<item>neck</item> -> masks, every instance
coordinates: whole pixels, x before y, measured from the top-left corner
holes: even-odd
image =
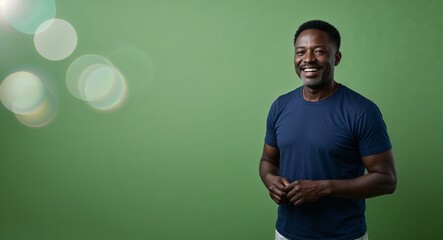
[[[340,86],[341,85],[333,80],[328,84],[319,88],[312,88],[305,86],[303,86],[303,98],[307,101],[312,102],[316,102],[326,98],[332,95]]]

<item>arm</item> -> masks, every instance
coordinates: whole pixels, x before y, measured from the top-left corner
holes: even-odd
[[[286,189],[288,198],[292,204],[296,205],[317,200],[321,196],[347,197],[350,198],[369,198],[385,194],[392,194],[395,190],[397,180],[393,152],[390,150],[370,156],[362,157],[363,163],[368,172],[367,174],[353,179],[339,180],[321,180],[315,181],[307,180],[297,181],[287,186]]]
[[[272,147],[264,143],[263,153],[260,161],[259,168],[259,173],[262,180],[264,184],[268,190],[271,197],[278,205],[286,201],[286,196],[285,187],[289,184],[288,180],[279,176],[279,167],[280,153],[278,148]]]

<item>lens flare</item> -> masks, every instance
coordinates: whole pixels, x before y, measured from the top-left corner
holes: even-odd
[[[56,114],[56,104],[55,100],[51,94],[51,96],[48,94],[45,99],[46,100],[36,108],[33,111],[26,114],[15,114],[16,118],[23,124],[29,127],[35,127],[33,128],[42,127],[49,124],[55,118]]]
[[[46,20],[54,18],[56,14],[56,7],[55,0],[1,0],[1,10],[4,16],[9,23],[17,30],[23,33],[30,34],[35,34],[39,25],[46,21]]]
[[[84,93],[90,105],[91,106],[99,110],[103,110],[107,111],[116,109],[122,105],[126,98],[127,92],[127,88],[126,83],[123,76],[117,69],[107,66],[104,66],[97,68],[91,73],[87,79],[84,90]]]
[[[34,44],[36,49],[40,55],[49,60],[56,61],[64,59],[71,55],[75,49],[77,45],[77,34],[73,26],[68,22],[62,19],[50,19],[41,24],[38,28],[37,32],[34,36]]]
[[[0,97],[1,101],[6,108],[15,114],[15,115],[20,122],[30,127],[41,127],[46,125],[52,121],[56,114],[56,104],[55,99],[51,93],[47,89],[42,80],[36,75],[30,72],[22,71],[13,73],[7,77],[3,81],[0,86]]]
[[[83,89],[84,84],[84,80],[81,79],[82,74],[88,67],[99,64],[103,64],[108,66],[112,65],[110,61],[103,57],[98,55],[92,54],[87,54],[89,55],[84,55],[80,57],[73,61],[73,62],[69,67],[67,71],[66,81],[67,87],[70,93],[75,97],[81,100],[87,101],[86,100],[83,93],[84,92],[79,89]],[[85,74],[82,78],[84,79]]]
[[[32,73],[22,71],[24,72],[17,72],[10,75],[3,81],[0,87],[0,98],[3,104],[6,108],[12,112],[19,114],[26,114],[33,111],[38,106],[44,101],[45,89],[44,85],[38,77]]]
[[[66,81],[67,83],[68,90],[77,98],[87,102],[92,107],[98,110],[105,111],[115,110],[123,104],[127,95],[127,85],[125,79],[119,70],[115,68],[109,60],[101,56],[89,54],[79,57],[74,61],[68,69]]]

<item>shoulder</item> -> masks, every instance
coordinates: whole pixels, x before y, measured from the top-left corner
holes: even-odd
[[[280,109],[285,107],[289,104],[293,103],[297,100],[301,90],[301,86],[297,88],[280,96],[273,102],[272,106],[275,108],[279,108]]]
[[[356,104],[367,105],[374,105],[376,104],[369,99],[357,92],[351,89],[346,86],[342,85],[343,91],[342,90],[344,99],[346,100],[355,102]]]
[[[272,119],[275,120],[281,116],[284,112],[289,111],[294,104],[296,104],[297,99],[299,99],[300,87],[278,97],[272,104],[269,111],[268,116],[268,120]]]
[[[342,102],[342,106],[346,107],[350,110],[357,113],[363,113],[371,109],[375,109],[378,110],[378,108],[376,104],[372,101],[366,97],[355,91],[343,85],[342,84],[341,98]]]

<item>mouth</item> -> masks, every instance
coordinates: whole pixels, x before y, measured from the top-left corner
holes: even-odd
[[[298,69],[300,69],[300,77],[304,76],[303,77],[308,79],[313,78],[317,78],[322,74],[322,70],[325,68],[318,66],[314,66],[312,65],[308,66],[304,65],[306,66],[302,66]]]
[[[303,67],[300,69],[304,72],[310,73],[317,72],[322,69],[319,67],[314,67],[308,66],[310,67]]]

